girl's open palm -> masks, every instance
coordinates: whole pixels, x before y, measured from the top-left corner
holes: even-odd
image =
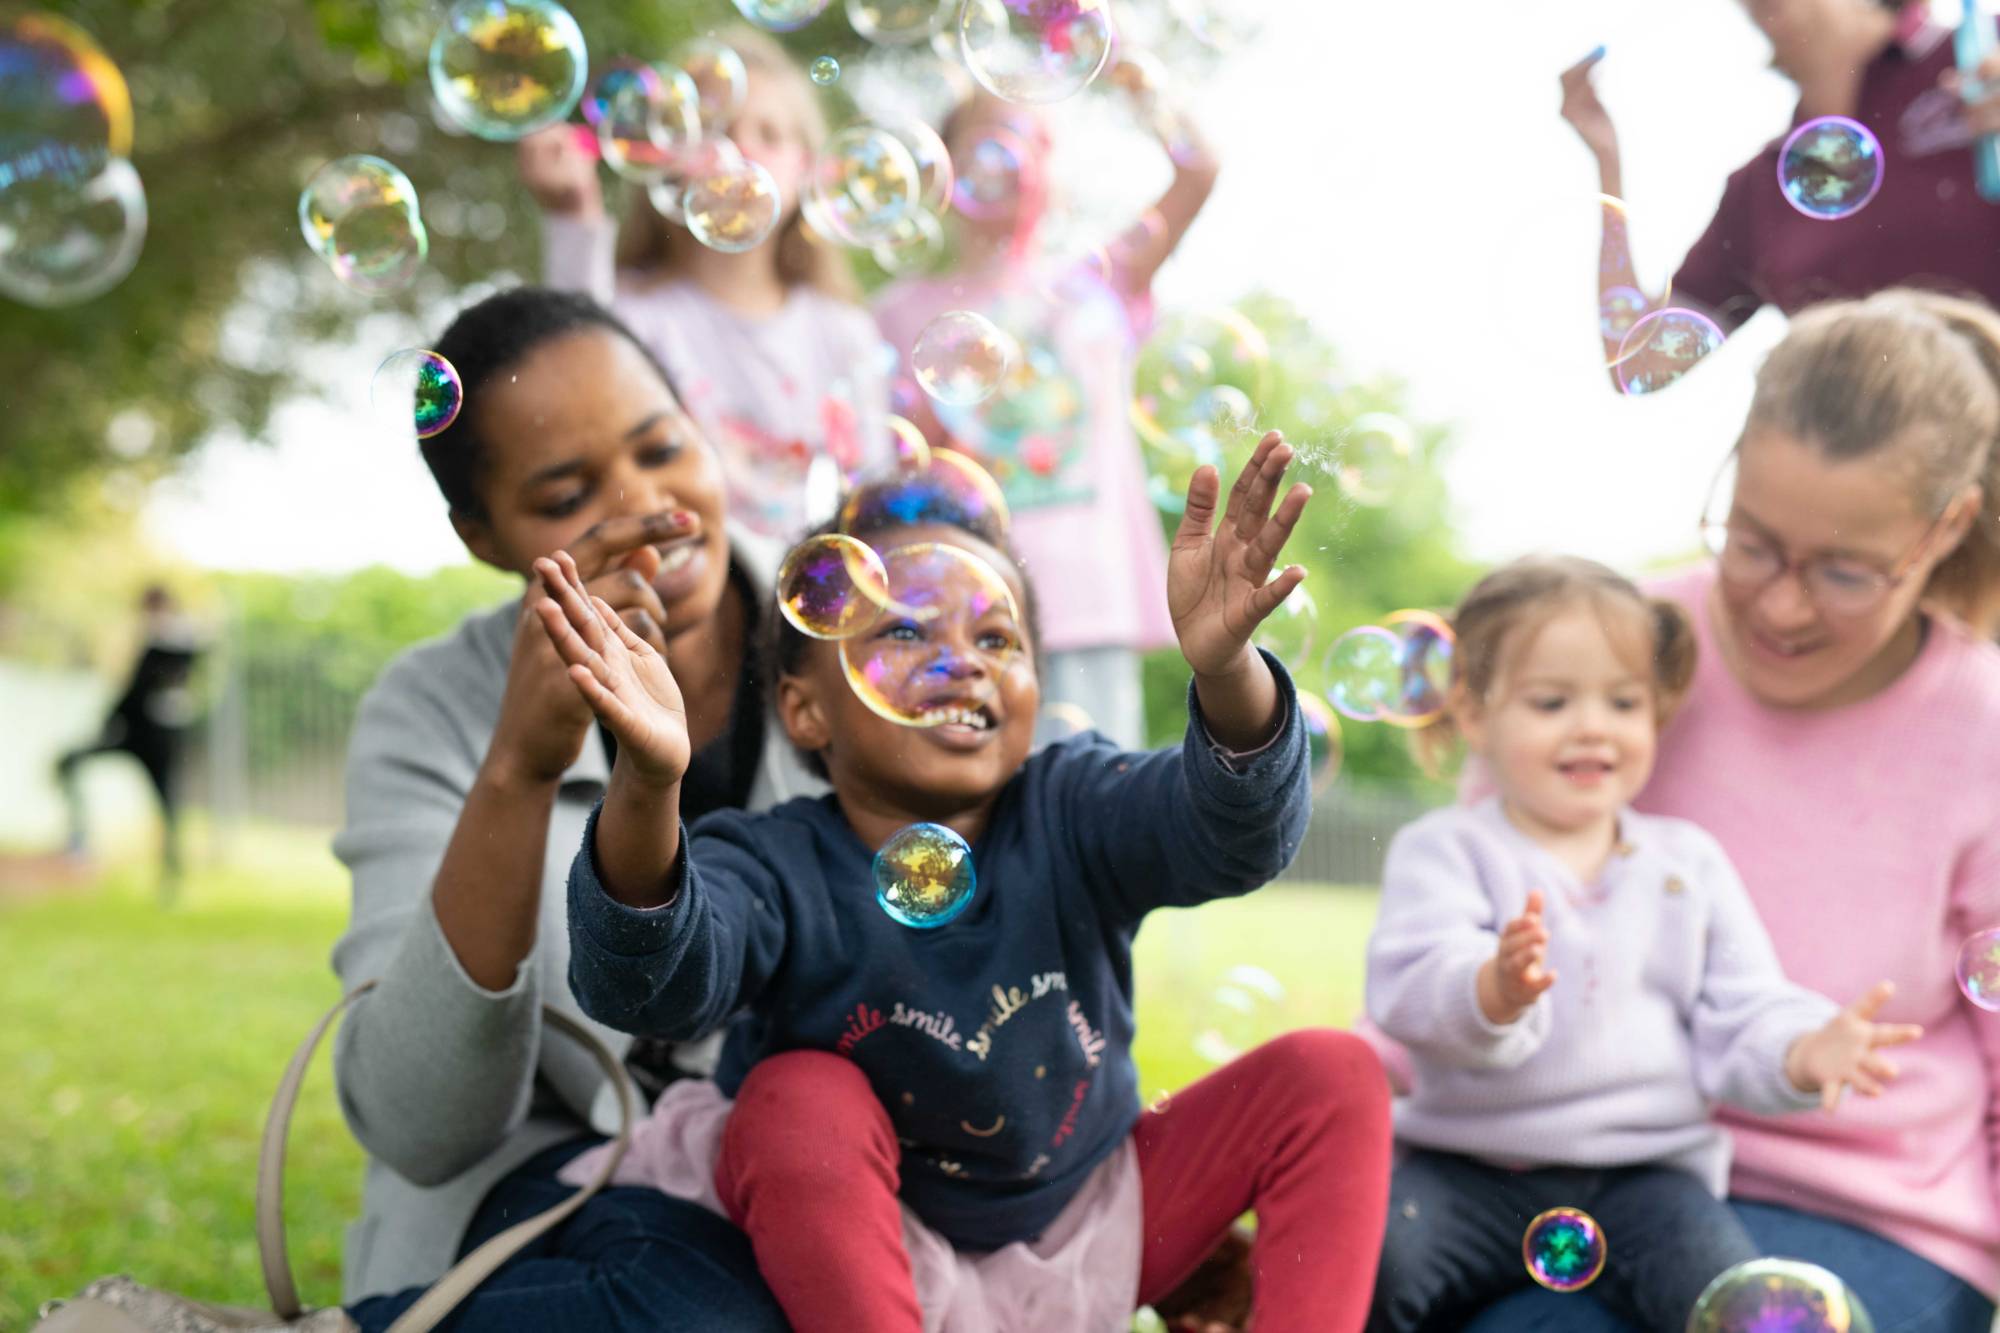
[[[632,631],[606,602],[586,591],[575,563],[565,550],[534,561],[534,569],[546,594],[534,607],[579,693],[617,739],[620,762],[630,761],[637,775],[663,785],[679,782],[690,763],[691,745],[683,697],[663,655]]]
[[[1207,464],[1197,470],[1189,485],[1185,510],[1171,546],[1168,569],[1168,606],[1183,655],[1196,674],[1219,676],[1238,663],[1258,626],[1304,578],[1304,569],[1293,565],[1271,579],[1271,571],[1311,495],[1310,487],[1295,484],[1273,513],[1272,505],[1294,453],[1278,431],[1264,436],[1232,487],[1219,524],[1214,521],[1220,486],[1218,470]]]
[[[1821,1093],[1823,1109],[1830,1111],[1836,1107],[1845,1088],[1850,1085],[1867,1097],[1879,1096],[1899,1072],[1895,1064],[1877,1053],[1879,1048],[1907,1043],[1923,1035],[1920,1025],[1877,1022],[1877,1015],[1894,992],[1893,982],[1881,981],[1820,1029],[1796,1040],[1787,1054],[1787,1073],[1796,1087]]]

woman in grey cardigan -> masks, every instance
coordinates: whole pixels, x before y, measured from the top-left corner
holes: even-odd
[[[468,618],[454,633],[399,657],[364,700],[349,751],[347,821],[334,846],[353,874],[353,918],[332,959],[345,987],[379,979],[347,1017],[336,1046],[336,1080],[347,1121],[369,1154],[363,1215],[347,1237],[345,1294],[350,1317],[364,1330],[384,1328],[466,1248],[568,1194],[555,1170],[615,1124],[616,1097],[588,1055],[542,1025],[545,1003],[582,1019],[570,998],[563,879],[609,771],[608,745],[524,602]],[[467,548],[482,561],[516,573],[558,546],[575,552],[594,591],[674,662],[686,688],[702,809],[765,805],[818,788],[767,716],[752,666],[772,561],[724,532],[723,479],[716,455],[682,411],[662,369],[620,323],[586,298],[521,287],[465,310],[436,347],[460,370],[466,407],[457,422],[422,446]],[[455,1314],[450,1328],[618,1328],[635,1316],[651,1327],[784,1330],[741,1233],[700,1208],[646,1190],[612,1189],[495,1275]],[[650,1093],[674,1077],[705,1071],[698,1051],[661,1048],[595,1027]]]

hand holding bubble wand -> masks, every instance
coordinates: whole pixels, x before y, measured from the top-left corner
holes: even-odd
[[[1995,30],[1993,18],[1983,12],[1977,0],[1964,0],[1964,12],[1955,36],[1955,59],[1960,77],[1960,94],[1968,105],[1985,100],[1989,87],[1982,77],[1984,67],[1995,46]],[[1982,198],[1992,203],[2000,203],[2000,134],[1986,133],[1979,136],[1973,146],[1977,188]]]

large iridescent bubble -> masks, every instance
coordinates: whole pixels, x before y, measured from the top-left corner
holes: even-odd
[[[1697,1300],[1686,1327],[1686,1333],[1873,1333],[1874,1326],[1867,1310],[1839,1276],[1815,1264],[1795,1259],[1761,1258],[1731,1267],[1712,1281]]]
[[[863,633],[840,640],[839,654],[848,683],[862,703],[882,718],[913,728],[954,728],[973,741],[1002,721],[993,711],[998,694],[991,680],[1011,670],[1026,669],[1033,653],[1015,597],[1001,572],[963,546],[925,541],[881,551],[891,607]]]
[[[1707,316],[1687,308],[1671,307],[1652,312],[1637,321],[1625,336],[1616,360],[1615,374],[1624,393],[1635,396],[1659,392],[1683,379],[1693,368],[1722,346],[1726,338],[1720,326]]]
[[[967,68],[984,89],[1005,100],[1020,103],[1049,103],[1064,100],[1083,90],[1104,67],[1113,42],[1110,14],[1103,0],[964,0],[957,19],[960,48]]]
[[[93,176],[78,178],[56,172],[17,182],[0,192],[0,295],[37,307],[67,306],[92,299],[121,282],[137,263],[149,223],[146,196],[137,171],[121,157],[107,160]]]
[[[351,155],[327,163],[315,173],[301,193],[298,208],[301,231],[308,244],[344,284],[366,293],[392,292],[408,283],[421,267],[428,253],[428,236],[420,212],[416,192],[408,177],[395,165],[373,155]]]
[[[1853,216],[1874,199],[1881,188],[1885,167],[1883,150],[1875,134],[1859,121],[1843,116],[1823,116],[1807,121],[1791,132],[1780,149],[1777,171],[1779,187],[1786,201],[1804,216],[1818,220],[1838,220]]]
[[[949,924],[971,904],[976,891],[976,877],[970,847],[960,835],[944,825],[919,822],[896,832],[877,850],[873,862],[878,904],[895,922],[916,929],[934,929]]]
[[[1573,1293],[1591,1285],[1604,1270],[1609,1247],[1603,1228],[1587,1212],[1571,1207],[1557,1207],[1545,1211],[1531,1220],[1522,1237],[1522,1255],[1529,1276],[1539,1285],[1560,1293]]]
[[[85,30],[49,13],[28,12],[0,18],[0,195],[19,184],[57,177],[78,186],[97,178],[111,160],[129,158],[132,151],[133,119],[131,98],[123,75]]]
[[[433,43],[429,63],[431,84],[440,109],[451,121],[480,138],[509,142],[564,119],[577,104],[586,86],[588,59],[583,33],[567,9],[553,0],[454,0]]]

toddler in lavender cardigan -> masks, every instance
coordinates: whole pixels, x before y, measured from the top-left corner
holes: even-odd
[[[1919,1028],[1872,1021],[1890,992],[1885,981],[1845,1009],[1786,980],[1742,884],[1718,843],[1694,824],[1630,809],[1651,771],[1658,732],[1693,675],[1694,635],[1682,612],[1593,561],[1538,557],[1509,564],[1478,583],[1455,615],[1456,673],[1441,735],[1462,737],[1496,788],[1481,801],[1433,812],[1399,832],[1388,851],[1379,918],[1368,948],[1367,1013],[1412,1054],[1414,1081],[1395,1118],[1398,1155],[1370,1330],[1457,1328],[1494,1299],[1531,1281],[1521,1259],[1524,1227],[1544,1209],[1571,1205],[1597,1218],[1609,1254],[1594,1291],[1610,1307],[1645,1328],[1681,1328],[1705,1284],[1758,1251],[1723,1199],[1731,1145],[1708,1111],[1719,1100],[1765,1115],[1836,1106],[1846,1086],[1874,1097],[1897,1072],[1877,1048],[1913,1040]]]

